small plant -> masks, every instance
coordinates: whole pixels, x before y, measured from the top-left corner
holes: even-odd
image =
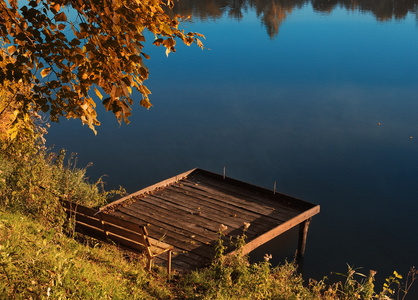
[[[214,262],[221,261],[223,262],[225,250],[226,250],[226,247],[224,246],[223,239],[225,236],[225,232],[228,228],[228,227],[222,224],[221,224],[218,231],[219,238],[216,240],[215,244],[215,248]]]
[[[336,273],[336,274],[347,278],[344,283],[341,282],[337,283],[337,290],[342,300],[359,299],[372,299],[375,293],[374,290],[374,277],[377,271],[370,270],[369,275],[367,276],[363,274],[356,271],[357,270],[348,265],[348,270],[347,274]],[[360,280],[358,280],[354,277],[364,277]]]
[[[376,293],[374,284],[376,271],[370,270],[369,275],[367,276],[359,272],[355,269],[348,265],[348,270],[347,274],[335,273],[338,275],[346,277],[345,283],[339,282],[329,287],[328,292],[329,292],[339,299],[346,300],[356,299],[373,300],[393,300],[395,295],[397,300],[404,300],[413,283],[417,279],[418,272],[413,266],[410,270],[404,287],[401,282],[403,278],[398,272],[394,271],[392,275],[385,279],[381,293]],[[355,277],[364,277],[360,280],[356,279]]]
[[[418,271],[415,267],[411,267],[409,271],[404,285],[399,281],[404,278],[394,270],[393,275],[386,278],[383,287],[382,296],[387,294],[392,295],[396,295],[396,300],[403,300],[406,298],[407,294],[415,280],[416,280],[418,275]],[[391,288],[394,284],[397,288]]]

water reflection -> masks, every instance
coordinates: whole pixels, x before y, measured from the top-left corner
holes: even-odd
[[[258,17],[266,28],[268,35],[273,39],[278,35],[280,26],[289,14],[296,8],[300,8],[307,4],[311,4],[315,12],[328,14],[337,8],[344,8],[351,11],[358,11],[364,13],[371,13],[381,22],[395,19],[397,20],[405,18],[408,13],[416,13],[418,5],[418,0],[401,0],[397,1],[389,0],[291,0],[208,0],[204,1],[200,0],[182,0],[176,3],[173,12],[174,14],[189,15],[200,20],[219,19],[225,15],[240,21],[243,17],[245,12],[251,9],[255,11]]]

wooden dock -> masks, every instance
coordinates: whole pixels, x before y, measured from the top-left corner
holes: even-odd
[[[305,248],[307,231],[311,218],[321,210],[319,206],[288,196],[200,169],[193,169],[127,196],[100,209],[107,213],[132,222],[147,226],[149,236],[153,238],[174,246],[172,261],[172,268],[178,271],[191,270],[209,265],[214,255],[214,245],[219,236],[218,232],[221,224],[227,226],[226,235],[224,245],[228,246],[227,253],[231,253],[234,249],[229,244],[229,240],[235,241],[237,235],[242,235],[245,223],[251,224],[246,232],[247,240],[243,253],[247,254],[259,246],[288,230],[298,225],[300,226],[299,255],[303,256]],[[160,259],[159,263],[166,264],[164,260]]]

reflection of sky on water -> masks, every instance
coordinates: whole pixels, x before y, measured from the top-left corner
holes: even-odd
[[[206,37],[205,46],[211,49],[202,51],[196,47],[187,48],[179,45],[178,51],[167,58],[160,47],[147,49],[152,58],[147,64],[150,68],[150,78],[147,83],[152,92],[151,101],[154,106],[148,111],[135,106],[131,124],[119,127],[113,116],[99,106],[101,125],[96,136],[77,122],[65,122],[50,129],[49,142],[79,153],[80,166],[92,160],[95,165],[89,172],[93,179],[105,173],[110,186],[124,185],[131,192],[197,166],[220,174],[224,165],[228,176],[270,188],[275,180],[280,191],[321,205],[321,214],[313,219],[308,237],[305,270],[308,276],[328,275],[330,271],[344,272],[346,263],[378,270],[382,278],[394,270],[405,271],[417,262],[418,230],[414,223],[417,205],[418,169],[417,123],[418,41],[414,15],[400,21],[377,23],[374,16],[337,9],[327,15],[314,13],[310,5],[293,11],[281,25],[278,38],[270,39],[251,10],[238,22],[225,17],[216,21],[189,24],[187,29],[204,33]],[[280,240],[259,251],[272,252],[277,262],[281,256],[293,256],[293,243],[281,252],[275,248],[287,241]],[[290,233],[286,236],[291,240],[295,234]]]

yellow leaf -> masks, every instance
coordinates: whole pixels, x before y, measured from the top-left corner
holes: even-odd
[[[196,42],[199,47],[202,48],[203,48],[203,43],[197,38],[196,37]]]
[[[41,75],[43,78],[49,74],[51,70],[51,68],[46,68],[41,71]]]
[[[145,98],[146,99],[143,99],[140,101],[140,105],[145,107],[145,108],[149,109],[152,105],[149,101],[149,99]]]
[[[96,94],[100,99],[101,101],[103,97],[102,95],[96,87],[94,87],[95,92]]]
[[[18,133],[18,131],[13,131],[15,132],[12,132],[10,136],[10,140],[14,140],[16,137]]]
[[[132,94],[132,90],[130,86],[127,86],[127,88],[130,94]]]
[[[174,34],[173,33],[171,29],[170,26],[164,23],[162,26],[163,27],[162,29],[166,34],[170,35]]]

